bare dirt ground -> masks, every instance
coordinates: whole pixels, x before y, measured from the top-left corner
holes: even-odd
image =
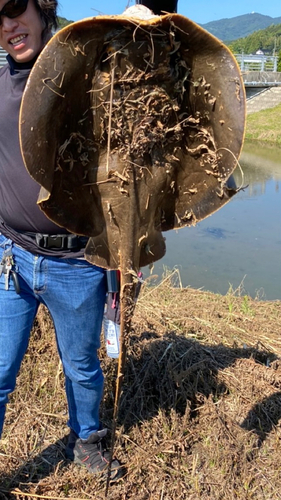
[[[128,352],[125,378],[119,416],[117,441],[115,453],[127,468],[125,477],[109,489],[108,500],[187,500],[281,499],[281,338],[281,302],[261,302],[236,293],[221,296],[197,290],[174,288],[175,275],[153,288],[143,287],[134,316]],[[33,329],[30,345],[18,378],[18,386],[9,404],[3,438],[0,444],[0,498],[4,500],[43,499],[104,499],[105,483],[64,459],[64,451],[68,429],[63,373],[58,359],[52,323],[45,310],[41,309]],[[110,428],[117,361],[108,359],[102,346],[101,357],[106,379],[102,416],[103,423]]]

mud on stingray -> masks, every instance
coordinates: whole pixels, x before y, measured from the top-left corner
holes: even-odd
[[[23,98],[20,121],[21,145],[27,169],[41,187],[38,203],[47,216],[73,233],[90,236],[85,257],[95,264],[107,268],[121,267],[134,270],[161,258],[165,252],[165,243],[161,232],[194,224],[217,210],[229,200],[236,190],[227,187],[227,181],[237,163],[243,140],[245,112],[245,98],[243,85],[237,64],[228,49],[218,40],[188,19],[176,14],[152,17],[149,21],[123,16],[89,18],[68,26],[56,34],[44,49],[31,73]]]

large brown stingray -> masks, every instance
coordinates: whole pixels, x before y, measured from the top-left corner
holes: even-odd
[[[132,314],[135,279],[139,268],[161,258],[166,251],[162,231],[193,225],[222,207],[236,191],[227,186],[227,181],[237,163],[243,141],[245,114],[245,100],[244,89],[238,66],[228,49],[218,40],[188,19],[178,14],[151,16],[145,7],[136,9],[145,19],[131,16],[130,9],[120,16],[89,18],[68,26],[56,34],[42,52],[30,75],[23,98],[20,120],[21,147],[27,170],[41,186],[38,204],[48,217],[73,233],[90,236],[85,255],[90,262],[102,267],[121,270],[121,344],[114,419],[117,412],[125,355],[124,339],[128,333]]]

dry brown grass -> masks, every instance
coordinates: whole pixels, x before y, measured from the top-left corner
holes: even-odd
[[[127,475],[109,490],[108,500],[185,500],[209,499],[213,500],[252,499],[274,500],[281,498],[281,457],[280,450],[281,428],[281,365],[279,360],[281,352],[280,330],[281,302],[262,302],[233,294],[224,297],[210,293],[187,289],[173,288],[170,279],[155,288],[144,287],[136,309],[127,357],[127,367],[120,410],[116,454],[127,467]],[[57,356],[52,324],[45,310],[41,309],[34,327],[29,348],[18,379],[18,388],[13,395],[8,409],[4,435],[0,447],[0,498],[9,500],[38,499],[104,499],[104,483],[64,460],[67,412],[62,371]],[[106,378],[102,417],[105,424],[110,426],[112,412],[116,362],[107,358],[102,347],[101,356]]]

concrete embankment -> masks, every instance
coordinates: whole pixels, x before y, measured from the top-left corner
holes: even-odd
[[[265,89],[251,97],[247,99],[247,113],[249,114],[257,112],[265,109],[272,108],[276,106],[281,103],[281,87],[270,87]]]

